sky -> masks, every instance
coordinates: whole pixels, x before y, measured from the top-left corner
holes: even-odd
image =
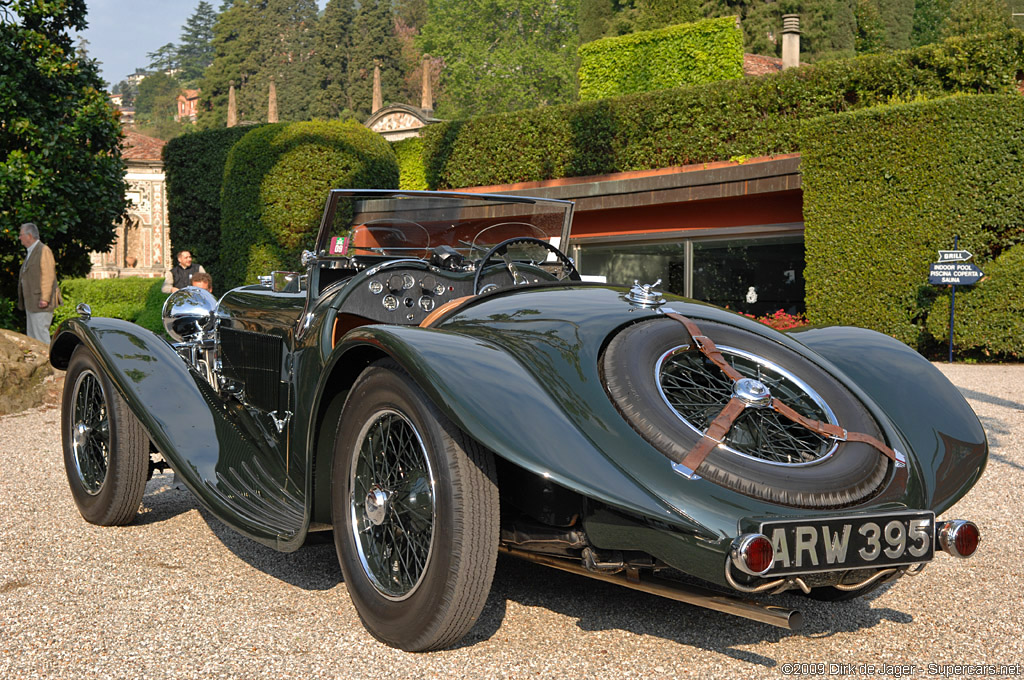
[[[184,23],[195,11],[200,0],[86,0],[88,28],[79,35],[88,41],[88,54],[99,61],[102,76],[110,88],[139,68],[147,69],[149,62],[147,54],[170,42],[178,44]],[[217,10],[222,0],[207,0]],[[317,0],[318,5],[322,10],[327,0]]]

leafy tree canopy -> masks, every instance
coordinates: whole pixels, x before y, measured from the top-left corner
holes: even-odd
[[[89,251],[107,251],[114,239],[114,223],[125,214],[124,164],[120,152],[120,125],[102,90],[104,84],[93,61],[78,57],[69,33],[86,28],[85,0],[0,0],[0,226],[0,296],[16,296],[17,275],[24,252],[17,239],[20,224],[31,221],[39,227],[42,239],[54,252],[60,277],[83,276],[89,271]]]
[[[942,37],[949,37],[990,33],[1000,31],[1012,27],[1011,12],[1005,0],[954,0],[942,29]]]
[[[483,0],[471,4],[460,0],[427,0],[428,18],[420,36],[419,47],[428,54],[443,59],[444,67],[440,77],[446,98],[438,102],[438,115],[445,117],[462,117],[496,111],[509,111],[573,101],[575,97],[576,52],[579,42],[577,28],[578,0],[553,3],[549,0]]]

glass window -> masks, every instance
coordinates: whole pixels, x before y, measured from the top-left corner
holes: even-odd
[[[804,246],[802,234],[721,239],[681,239],[670,242],[647,242],[629,241],[588,245],[578,242],[575,252],[577,266],[583,277],[606,281],[610,284],[631,285],[635,279],[647,284],[662,279],[659,289],[757,316],[783,310],[792,314],[804,312]]]
[[[758,316],[782,310],[792,314],[804,312],[804,246],[802,236],[794,235],[783,237],[693,241],[692,297],[737,311]]]

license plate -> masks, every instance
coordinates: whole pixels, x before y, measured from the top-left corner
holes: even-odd
[[[935,529],[934,512],[912,512],[906,513],[805,519],[761,522],[760,532],[772,542],[774,549],[774,563],[766,576],[906,565],[930,561],[934,556]]]

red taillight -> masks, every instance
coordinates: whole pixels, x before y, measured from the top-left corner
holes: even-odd
[[[952,520],[940,524],[938,530],[938,541],[941,549],[957,557],[966,558],[972,556],[980,543],[980,532],[977,526],[972,522],[964,520]]]
[[[750,575],[758,576],[762,575],[770,569],[774,561],[774,549],[770,540],[762,534],[745,534],[735,540],[731,549],[731,558],[734,565],[741,571]]]

